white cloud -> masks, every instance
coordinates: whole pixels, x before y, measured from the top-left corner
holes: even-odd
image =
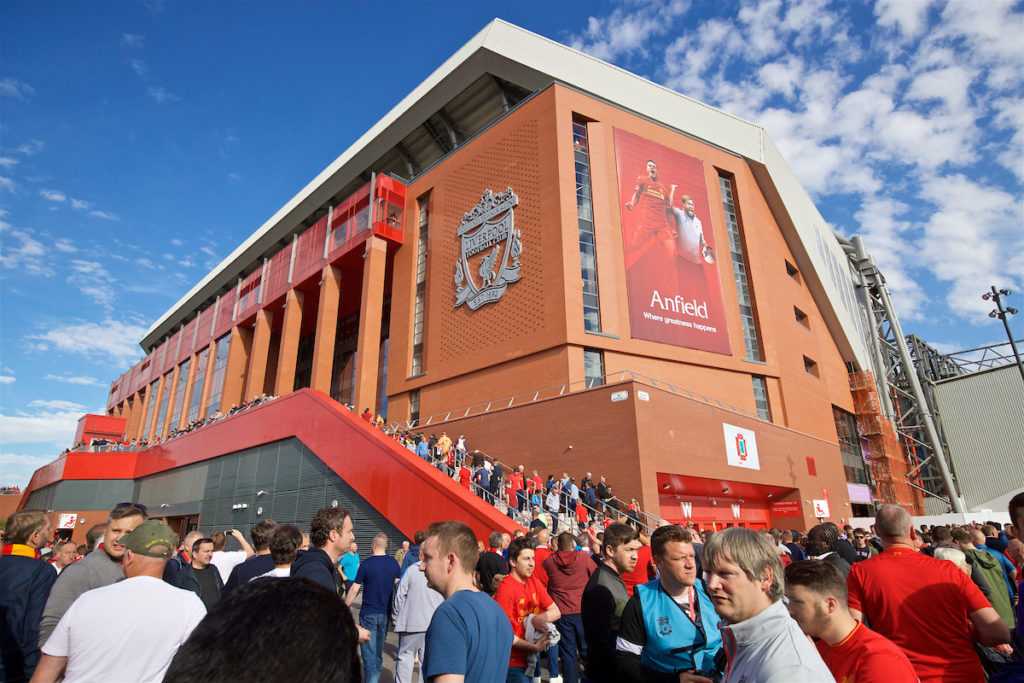
[[[70,201],[72,208],[79,210],[86,210],[91,208],[92,204],[87,201],[74,198],[71,198]]]
[[[25,337],[25,341],[32,350],[41,351],[56,351],[98,359],[114,366],[125,367],[142,357],[142,352],[136,341],[143,337],[149,327],[141,324],[107,318],[98,322],[91,321],[63,323],[43,332]]]
[[[53,444],[60,448],[71,444],[77,427],[77,423],[84,411],[83,407],[73,404],[74,408],[57,409],[39,406],[35,411],[19,411],[13,415],[0,413],[0,430],[5,444],[45,443]]]
[[[135,34],[125,33],[122,34],[121,45],[125,47],[136,48],[143,48],[145,43],[144,36],[140,34]]]
[[[16,382],[16,377],[9,375],[0,375],[0,384],[10,384]]]
[[[57,399],[53,400],[40,400],[32,400],[28,405],[29,407],[42,408],[61,411],[80,411],[86,409],[83,405],[70,401]]]
[[[71,262],[72,272],[67,278],[67,282],[78,289],[83,294],[109,310],[116,298],[116,294],[114,286],[115,281],[104,267],[99,262],[74,259]]]
[[[138,77],[145,79],[147,73],[147,67],[143,59],[134,58],[129,60],[129,64]]]
[[[35,90],[29,85],[17,79],[9,77],[0,80],[0,96],[19,100],[23,100],[35,94]]]
[[[588,17],[586,29],[580,34],[570,37],[568,42],[570,46],[604,60],[613,60],[620,56],[635,53],[646,54],[652,36],[660,35],[671,29],[671,19],[684,14],[689,7],[689,3],[681,0],[676,0],[667,3],[631,2],[616,9],[606,18]]]
[[[17,190],[17,184],[11,178],[4,176],[0,176],[0,188],[4,188],[3,189],[13,193]]]
[[[74,385],[89,386],[102,386],[104,385],[95,378],[87,376],[61,375],[47,374],[43,379],[61,382]]]
[[[63,202],[68,199],[64,193],[57,190],[49,189],[41,189],[39,192],[40,196],[50,201],[57,202]]]
[[[63,253],[74,253],[78,251],[77,246],[76,248],[69,238],[59,238],[54,244],[54,248]]]
[[[52,276],[54,273],[44,244],[35,239],[31,231],[14,229],[3,224],[1,232],[6,236],[0,243],[0,266],[7,268],[20,268],[29,274],[47,276]],[[12,241],[17,243],[12,247]]]
[[[16,148],[16,152],[25,156],[31,156],[36,154],[42,150],[46,143],[36,139],[33,139],[28,142],[20,145]]]
[[[932,3],[927,0],[877,0],[874,10],[879,25],[896,31],[905,39],[913,39],[917,37],[925,30],[927,13]]]
[[[92,210],[89,215],[103,219],[118,222],[122,219],[116,214],[111,212],[99,210]]]
[[[12,157],[2,156],[0,159],[0,167],[10,170],[15,166],[20,163],[20,160]]]
[[[243,177],[239,174],[234,172],[232,172],[227,175],[230,182],[239,182],[242,178]]]
[[[151,86],[147,88],[147,94],[159,104],[163,104],[169,102],[179,101],[179,97],[161,86]]]
[[[170,240],[171,244],[175,246],[181,246],[185,243],[180,239],[176,238],[174,238]]]

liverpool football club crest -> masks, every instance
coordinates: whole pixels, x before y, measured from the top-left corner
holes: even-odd
[[[464,215],[458,230],[461,246],[461,255],[455,269],[456,307],[464,303],[474,310],[485,304],[498,301],[506,291],[508,285],[520,279],[520,256],[522,251],[521,234],[514,226],[514,207],[518,205],[518,197],[509,187],[505,192],[496,195],[490,190],[485,191],[479,204]]]

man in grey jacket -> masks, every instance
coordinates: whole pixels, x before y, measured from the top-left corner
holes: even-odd
[[[425,573],[420,570],[420,561],[414,561],[403,575],[396,589],[392,609],[392,618],[395,632],[399,635],[399,642],[395,675],[395,683],[412,683],[414,659],[417,655],[422,663],[424,655],[425,634],[435,611],[445,598],[436,591],[428,587]]]
[[[44,645],[64,614],[75,600],[86,591],[112,584],[124,578],[121,562],[125,551],[122,539],[146,519],[146,511],[144,506],[131,503],[121,503],[110,512],[101,545],[81,560],[70,565],[61,572],[51,591],[43,612],[39,633],[39,646]]]
[[[761,683],[794,683],[834,681],[833,676],[810,641],[805,637],[783,603],[784,577],[780,558],[773,543],[755,531],[740,527],[733,527],[713,534],[702,549],[702,564],[708,574],[707,587],[716,611],[723,621],[719,625],[729,662],[726,683],[757,681]]]

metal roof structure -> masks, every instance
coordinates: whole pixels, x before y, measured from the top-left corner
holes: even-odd
[[[148,351],[215,298],[262,264],[262,259],[277,251],[350,193],[368,181],[371,172],[397,175],[411,181],[533,94],[555,83],[567,86],[746,159],[844,360],[860,368],[871,368],[867,335],[874,333],[854,293],[855,278],[845,254],[822,216],[762,127],[722,111],[571,48],[496,18],[462,47],[284,205],[153,324],[139,344]]]

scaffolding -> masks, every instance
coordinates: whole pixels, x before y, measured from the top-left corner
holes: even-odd
[[[876,496],[880,502],[895,502],[900,498],[901,472],[906,465],[905,483],[955,512],[963,513],[966,508],[956,486],[954,475],[924,386],[933,373],[963,374],[956,364],[913,336],[910,344],[903,334],[883,277],[858,236],[849,239],[836,235],[858,277],[858,291],[863,309],[870,313],[874,333],[869,340],[875,376],[884,378],[884,384],[871,381],[874,397],[866,389],[866,382],[871,373],[851,373],[851,387],[856,401],[860,401],[858,420],[873,449],[872,471],[876,481]],[[899,450],[904,456],[896,460]]]

